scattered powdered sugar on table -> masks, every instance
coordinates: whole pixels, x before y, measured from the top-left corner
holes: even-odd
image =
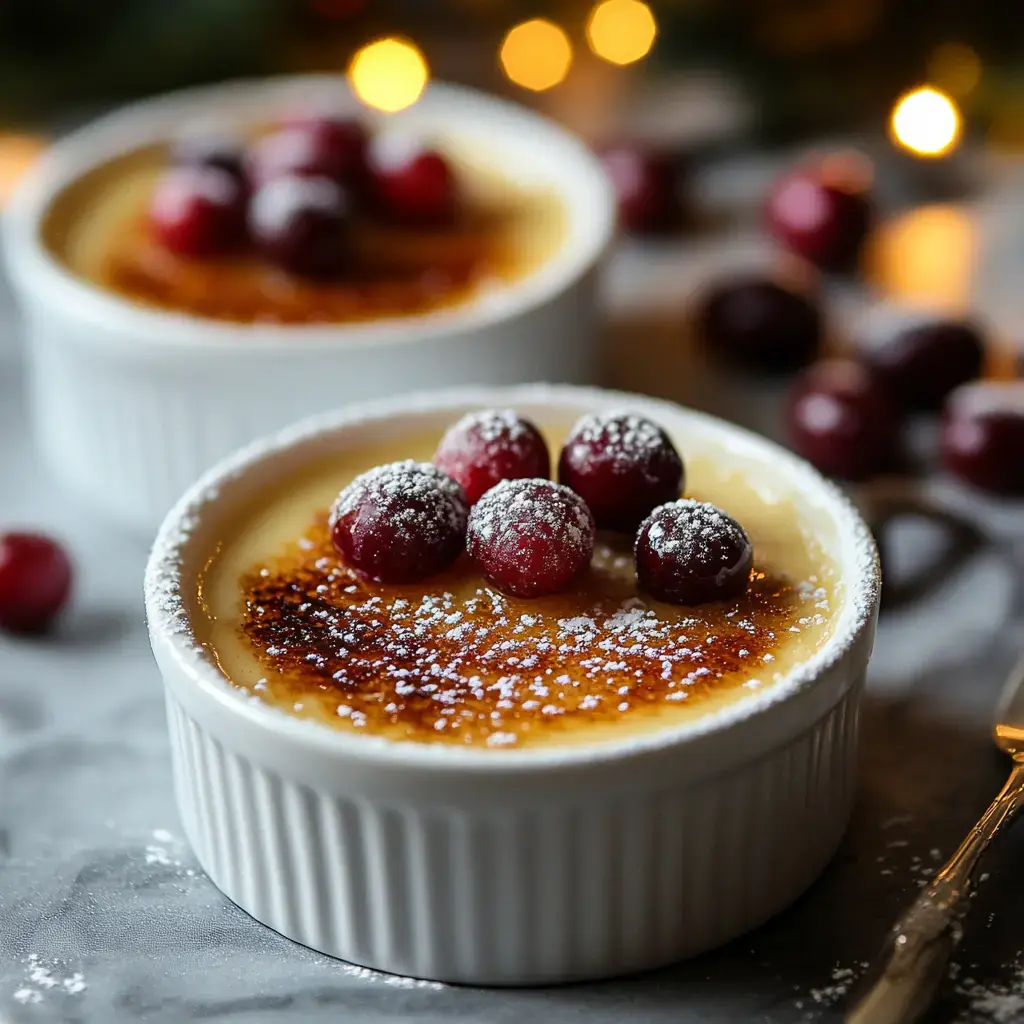
[[[25,969],[23,983],[13,994],[13,999],[23,1005],[36,1005],[42,1003],[47,997],[59,995],[78,995],[86,991],[88,986],[82,971],[71,967],[65,961],[45,959],[38,954],[31,954],[22,961]]]
[[[1011,975],[1006,982],[982,984],[968,977],[956,984],[955,992],[969,1001],[967,1007],[956,1019],[955,1024],[1016,1024],[1024,1019],[1024,953],[1018,952],[1011,966]]]
[[[837,963],[833,969],[828,983],[819,987],[810,988],[805,995],[794,1000],[794,1006],[799,1010],[811,1009],[805,1014],[805,1019],[815,1019],[818,1009],[832,1007],[849,996],[859,978],[860,973],[867,969],[869,963],[861,961],[856,968],[844,967]]]

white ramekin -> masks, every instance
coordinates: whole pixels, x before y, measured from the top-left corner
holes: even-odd
[[[178,495],[205,469],[244,443],[302,417],[352,402],[418,389],[476,383],[507,384],[539,379],[576,383],[592,381],[596,362],[595,274],[613,234],[614,208],[607,181],[592,153],[556,125],[516,105],[463,88],[433,83],[414,107],[390,118],[388,127],[479,143],[482,158],[498,161],[511,180],[550,186],[560,195],[568,213],[567,236],[557,253],[527,277],[458,308],[365,324],[326,326],[234,325],[147,308],[99,289],[72,274],[44,245],[40,230],[56,197],[88,171],[121,154],[174,135],[184,125],[213,118],[234,125],[260,123],[304,104],[344,109],[357,104],[339,75],[241,82],[181,92],[127,107],[59,141],[19,188],[5,212],[3,228],[8,267],[25,319],[32,414],[44,455],[57,476],[92,505],[123,524],[151,533]]]
[[[653,967],[717,945],[768,919],[806,889],[835,851],[851,807],[861,691],[874,634],[879,588],[877,560],[870,532],[845,497],[804,462],[751,433],[667,403],[601,390],[541,386],[466,390],[380,401],[309,420],[224,461],[187,492],[163,523],[147,569],[146,598],[152,645],[165,682],[177,798],[184,828],[202,866],[220,889],[255,918],[298,942],[358,964],[407,975],[464,983],[518,985],[600,977]],[[841,571],[843,597],[834,635],[800,670],[771,688],[689,723],[603,745],[529,750],[482,751],[348,734],[286,714],[235,692],[193,638],[189,626],[195,576],[227,519],[277,478],[344,446],[421,425],[440,426],[473,407],[511,404],[528,415],[564,417],[623,403],[663,423],[687,452],[713,444],[748,460],[768,461],[781,491],[797,493],[836,537],[827,544]]]

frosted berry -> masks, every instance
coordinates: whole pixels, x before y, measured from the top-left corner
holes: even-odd
[[[640,527],[635,544],[636,571],[640,588],[660,601],[684,605],[694,605],[737,597],[744,592],[748,583],[753,559],[753,549],[747,534],[736,520],[712,504],[684,499],[664,504],[653,511]]]
[[[468,510],[466,499],[460,485],[431,464],[407,460],[377,467],[359,476],[340,493],[333,506],[329,522],[333,543],[346,564],[364,577],[383,583],[415,582],[434,575],[452,564],[464,548]]]
[[[599,528],[631,533],[654,507],[679,497],[684,481],[683,461],[666,433],[656,424],[646,418],[627,412],[616,411],[585,415],[574,427],[562,450],[559,462],[559,481],[576,491],[588,505]]]
[[[584,501],[570,489],[548,480],[520,479],[503,481],[486,493],[471,510],[467,535],[467,547],[486,579],[502,592],[518,597],[531,598],[560,591],[568,586],[588,567],[593,551],[595,532],[594,520]]]
[[[487,410],[466,414],[445,433],[434,456],[433,463],[463,486],[470,504],[475,504],[484,493],[504,479],[531,478],[548,478],[550,474],[550,457],[545,439],[532,423],[511,410]]]
[[[254,193],[249,210],[249,230],[255,245],[269,261],[289,272],[314,278],[331,278],[339,275],[347,264],[350,221],[350,205],[346,192],[331,179],[311,177],[280,177],[267,182]]]
[[[167,170],[157,183],[150,205],[149,215],[152,232],[166,248],[179,255],[198,257],[223,255],[238,249],[244,242],[246,234],[246,191],[240,180],[226,171],[213,167],[182,166]]]
[[[458,182],[453,169],[445,156],[414,138],[383,135],[375,139],[370,148],[368,159],[370,186],[378,211],[388,219],[398,223],[417,225],[443,225],[455,219],[460,201]]]
[[[287,125],[261,138],[251,147],[246,160],[246,172],[255,187],[282,176],[325,177],[340,185],[355,188],[360,186],[365,178],[368,137],[366,130],[359,121],[348,119],[310,116],[293,120]]]

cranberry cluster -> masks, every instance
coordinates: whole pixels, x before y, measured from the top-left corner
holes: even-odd
[[[332,278],[344,272],[349,257],[349,230],[354,210],[404,225],[444,225],[456,218],[460,186],[446,157],[418,140],[371,135],[361,122],[340,117],[297,115],[246,146],[221,137],[188,137],[171,148],[171,164],[156,185],[150,208],[150,224],[155,235],[171,252],[190,257],[212,257],[252,250],[287,272],[314,278]]]
[[[333,543],[347,564],[365,577],[385,584],[421,580],[451,565],[464,548],[488,581],[507,594],[530,598],[561,591],[589,567],[597,528],[634,534],[638,582],[651,596],[671,603],[694,604],[736,596],[745,589],[753,560],[750,541],[738,523],[712,505],[679,499],[684,479],[683,461],[665,432],[647,418],[620,412],[586,415],[575,425],[560,454],[557,483],[549,479],[550,463],[546,442],[537,427],[511,410],[491,410],[465,415],[442,438],[431,465],[404,461],[369,470],[342,491],[333,507],[330,522]]]

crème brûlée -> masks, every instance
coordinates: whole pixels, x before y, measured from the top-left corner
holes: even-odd
[[[686,493],[716,505],[745,525],[755,557],[748,585],[739,597],[687,607],[657,601],[638,590],[630,537],[599,533],[589,569],[563,592],[527,599],[507,596],[490,585],[466,553],[438,575],[412,585],[369,582],[344,564],[332,543],[327,514],[340,489],[370,467],[406,458],[430,460],[441,432],[425,432],[343,451],[278,483],[226,526],[198,578],[193,630],[231,684],[251,699],[338,729],[401,741],[469,745],[493,750],[605,742],[684,723],[771,687],[813,655],[829,638],[841,601],[841,581],[798,500],[767,489],[728,453],[702,452],[686,459]],[[554,453],[567,435],[567,424],[538,424]],[[686,438],[673,438],[685,454]]]
[[[508,180],[498,170],[475,158],[468,147],[455,145],[445,153],[458,180],[460,200],[456,215],[445,223],[421,225],[395,222],[369,214],[360,201],[351,203],[344,268],[325,279],[288,272],[250,249],[214,256],[196,256],[173,251],[154,236],[148,213],[157,186],[168,165],[168,148],[155,145],[107,162],[75,182],[58,197],[45,219],[44,237],[52,253],[84,280],[131,301],[177,313],[236,323],[335,324],[411,316],[460,306],[527,277],[557,252],[565,236],[567,213],[556,194],[542,185],[527,187]]]

